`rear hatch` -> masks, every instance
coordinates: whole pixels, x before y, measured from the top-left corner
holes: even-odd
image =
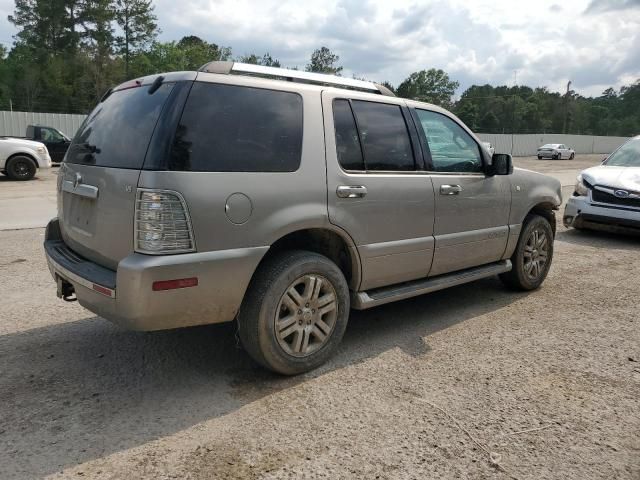
[[[117,88],[92,111],[76,134],[60,169],[58,184],[58,214],[62,237],[68,246],[81,255],[105,267],[116,270],[118,262],[133,252],[134,242],[134,217],[136,193],[140,172],[143,167],[148,148],[164,107],[170,108],[168,102],[176,83],[166,79],[162,84],[149,88],[156,76],[134,81]]]

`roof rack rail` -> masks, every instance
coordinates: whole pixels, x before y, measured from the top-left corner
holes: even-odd
[[[273,67],[264,66],[228,61],[212,61],[202,66],[199,71],[203,72],[221,74],[241,74],[256,75],[274,78],[280,78],[288,81],[314,84],[335,86],[341,88],[356,89],[388,96],[396,96],[391,90],[384,86],[372,82],[331,75]]]

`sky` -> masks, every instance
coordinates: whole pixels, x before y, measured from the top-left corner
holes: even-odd
[[[344,75],[354,75],[377,81],[389,81],[396,86],[413,71],[440,67],[461,84],[458,94],[472,84],[545,86],[554,91],[565,91],[568,80],[572,80],[572,89],[585,96],[596,96],[610,86],[617,88],[640,79],[640,0],[393,0],[178,0],[154,0],[161,32],[160,41],[177,40],[186,35],[196,35],[208,41],[232,48],[234,56],[268,52],[285,66],[304,68],[315,48],[326,46],[339,56]],[[16,29],[5,18],[13,11],[13,0],[0,0],[0,42],[9,47]]]

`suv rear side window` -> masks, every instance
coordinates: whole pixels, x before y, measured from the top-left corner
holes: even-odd
[[[169,166],[170,170],[235,172],[290,172],[298,169],[301,159],[303,128],[303,100],[297,93],[238,86],[197,82],[192,87],[175,135]]]
[[[357,129],[350,105],[348,100],[344,99],[336,99],[333,103],[333,109],[336,143],[337,155],[340,166],[346,170],[365,170],[361,147]]]
[[[137,87],[114,92],[103,102],[97,105],[85,120],[75,136],[66,157],[66,162],[116,168],[141,169],[150,139],[164,104],[173,88],[173,83],[161,84],[161,87],[150,95],[148,86]]]
[[[416,169],[410,138],[401,108],[397,105],[388,104],[365,101],[353,100],[352,105],[357,121],[360,137],[364,150],[365,165],[367,170],[400,171],[412,171]]]

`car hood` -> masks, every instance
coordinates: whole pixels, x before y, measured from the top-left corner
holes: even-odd
[[[598,185],[624,189],[638,192],[640,189],[640,167],[622,167],[601,165],[584,170],[582,173],[583,178],[592,185]]]
[[[1,141],[10,143],[14,145],[18,145],[28,147],[34,149],[45,146],[43,143],[35,141],[25,139],[13,138],[9,137],[1,140]]]

